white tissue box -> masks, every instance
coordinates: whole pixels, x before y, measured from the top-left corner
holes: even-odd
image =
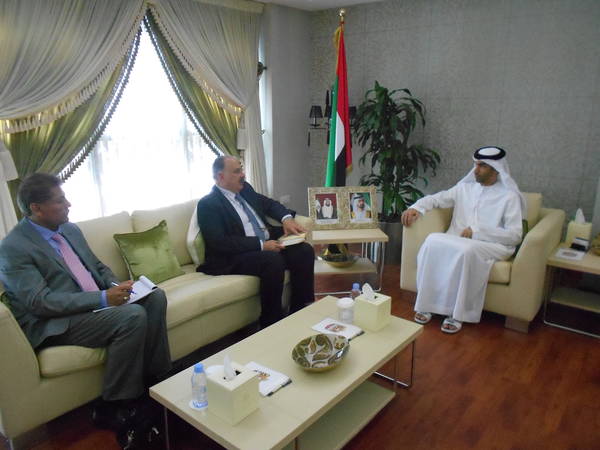
[[[212,371],[207,376],[208,410],[212,413],[228,422],[229,424],[234,425],[258,408],[259,394],[259,380],[256,372],[234,362],[231,362],[232,368],[236,371],[237,375],[234,379],[229,381],[225,379],[224,372],[222,366],[218,366]]]
[[[354,323],[360,327],[369,331],[379,331],[390,323],[391,317],[391,297],[380,293],[375,293],[375,299],[372,301],[367,300],[363,294],[362,294],[355,298],[354,313]]]

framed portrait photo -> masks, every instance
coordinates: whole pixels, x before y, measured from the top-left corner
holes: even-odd
[[[337,229],[345,227],[347,220],[347,214],[346,209],[343,204],[345,199],[342,195],[342,188],[332,187],[308,187],[309,214],[315,225],[314,229]]]
[[[374,186],[352,186],[344,188],[345,204],[347,204],[348,228],[374,228],[378,227],[377,204],[376,190]]]

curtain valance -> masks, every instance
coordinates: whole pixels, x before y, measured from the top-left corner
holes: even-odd
[[[9,133],[28,130],[50,123],[70,112],[90,98],[103,83],[111,76],[129,48],[145,12],[146,4],[144,0],[3,0],[0,5],[0,53],[2,57],[0,68],[0,132]]]

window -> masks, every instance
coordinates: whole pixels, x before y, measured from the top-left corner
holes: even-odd
[[[71,205],[70,220],[74,222],[136,209],[153,209],[201,197],[209,192],[213,184],[212,173],[212,163],[216,156],[204,142],[187,117],[169,83],[148,35],[144,32],[141,39],[138,54],[126,89],[113,117],[92,153],[66,182],[63,187]]]

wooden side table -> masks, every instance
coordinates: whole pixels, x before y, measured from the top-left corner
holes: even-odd
[[[358,243],[362,244],[360,257],[353,265],[343,268],[337,268],[330,265],[320,259],[315,260],[315,275],[322,274],[345,274],[374,273],[378,275],[379,279],[379,286],[374,290],[379,291],[381,288],[384,265],[385,249],[385,244],[389,239],[387,235],[379,228],[371,228],[367,229],[320,230],[313,230],[309,239],[312,245],[343,244],[351,244]],[[335,295],[347,293],[350,291],[341,291],[339,292],[329,292],[315,293],[318,295]]]
[[[597,275],[600,275],[600,256],[595,255],[591,252],[587,252],[582,259],[577,261],[555,257],[557,249],[567,247],[566,243],[561,243],[551,254],[547,261],[548,273],[548,289],[545,299],[543,320],[545,324],[553,326],[593,337],[600,338],[600,335],[567,326],[548,320],[547,315],[548,303],[555,303],[592,312],[595,314],[600,314],[600,294],[581,290],[576,288],[561,286],[554,287],[554,279],[557,270],[562,269]]]

